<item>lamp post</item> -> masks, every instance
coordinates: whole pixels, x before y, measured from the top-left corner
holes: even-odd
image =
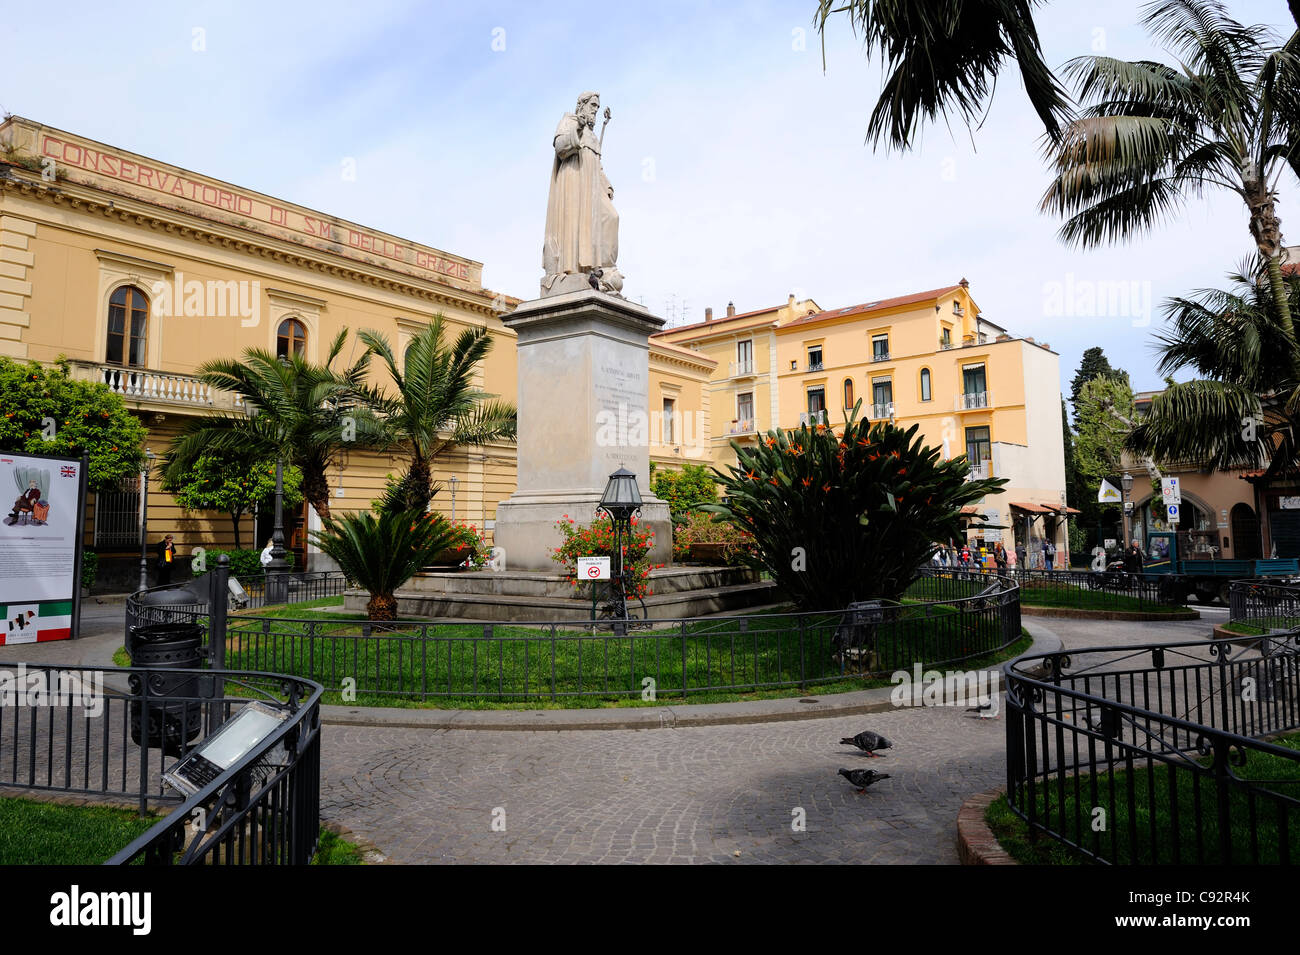
[[[267,604],[287,603],[288,592],[286,575],[288,566],[285,555],[283,524],[283,457],[277,449],[275,471],[275,505],[271,560],[265,571],[265,599]],[[260,409],[249,402],[246,406],[246,412],[250,420],[256,418]]]
[[[626,599],[629,579],[624,560],[625,541],[630,540],[630,526],[633,516],[641,511],[642,501],[634,472],[621,467],[609,477],[596,512],[603,511],[611,518],[615,533],[614,551],[611,562],[611,582],[614,595],[614,615],[617,619],[628,620],[628,613]]]
[[[152,451],[146,448],[144,464],[140,472],[140,530],[141,552],[139,578],[139,590],[143,591],[148,588],[148,553],[147,530],[147,506],[148,478],[151,464],[155,457]]]
[[[1121,478],[1124,539],[1121,543],[1121,547],[1126,547],[1131,540],[1129,513],[1132,503],[1128,500],[1134,481],[1132,474],[1126,472]]]

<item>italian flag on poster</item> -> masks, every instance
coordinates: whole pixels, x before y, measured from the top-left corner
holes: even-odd
[[[0,617],[4,622],[0,634],[0,644],[34,643],[54,640],[69,639],[71,634],[72,601],[47,601],[37,603],[0,605]]]

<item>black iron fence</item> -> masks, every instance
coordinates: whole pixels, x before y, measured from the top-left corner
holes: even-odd
[[[303,863],[310,860],[319,830],[319,685],[298,677],[237,670],[217,671],[197,668],[127,668],[18,664],[6,669],[9,678],[0,692],[0,786],[134,802],[140,811],[173,805],[174,810],[114,858],[109,863]],[[279,726],[188,798],[165,782],[162,776],[244,706],[257,701],[285,715]]]
[[[814,686],[911,668],[916,663],[934,666],[978,659],[1006,648],[1021,637],[1017,585],[1003,578],[956,574],[926,575],[915,581],[905,600],[828,613],[771,613],[625,624],[617,621],[488,623],[378,622],[248,615],[231,616],[226,625],[225,653],[230,666],[297,674],[323,684],[343,702],[534,700],[700,697],[707,694]]]
[[[1180,606],[1179,594],[1169,575],[1149,574],[1132,574],[1122,571],[1085,571],[1063,570],[1055,571],[1015,568],[999,570],[956,570],[957,573],[1006,576],[1020,585],[1022,604],[1030,606],[1141,612],[1158,612],[1163,608]],[[924,572],[930,574],[952,572],[941,568],[927,567]]]
[[[1248,632],[1266,633],[1275,630],[1287,630],[1300,627],[1300,582],[1287,582],[1274,579],[1244,579],[1231,582],[1229,589],[1229,621],[1236,629]]]
[[[1009,804],[1036,836],[1048,836],[1094,860],[1114,864],[1164,864],[1289,863],[1300,858],[1300,750],[1295,743],[1261,741],[1258,737],[1300,729],[1300,646],[1294,633],[1232,644],[1195,642],[1109,648],[1075,654],[1060,653],[1023,657],[1005,666],[1007,715],[1007,788]]]

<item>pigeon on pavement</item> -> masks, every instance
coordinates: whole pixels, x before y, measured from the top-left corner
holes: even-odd
[[[842,769],[837,772],[857,788],[859,793],[865,793],[866,789],[876,782],[890,778],[889,774],[878,773],[874,770],[856,769]]]
[[[841,739],[841,745],[853,745],[862,750],[872,757],[879,756],[874,750],[891,748],[891,742],[882,736],[870,731],[864,731],[852,737]]]

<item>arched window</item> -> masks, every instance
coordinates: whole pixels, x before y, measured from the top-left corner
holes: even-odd
[[[305,354],[306,332],[302,323],[295,319],[286,319],[280,324],[277,334],[277,344],[276,351],[277,357],[287,357],[291,355],[301,355]]]
[[[144,367],[146,360],[146,351],[149,301],[141,290],[133,286],[123,286],[115,291],[110,298],[106,355],[106,362],[131,367]]]
[[[846,378],[843,382],[843,397],[844,403],[843,407],[846,409],[852,409],[854,406],[854,386],[851,378]]]
[[[930,401],[932,397],[931,382],[931,371],[927,368],[922,368],[920,374],[920,401]]]

